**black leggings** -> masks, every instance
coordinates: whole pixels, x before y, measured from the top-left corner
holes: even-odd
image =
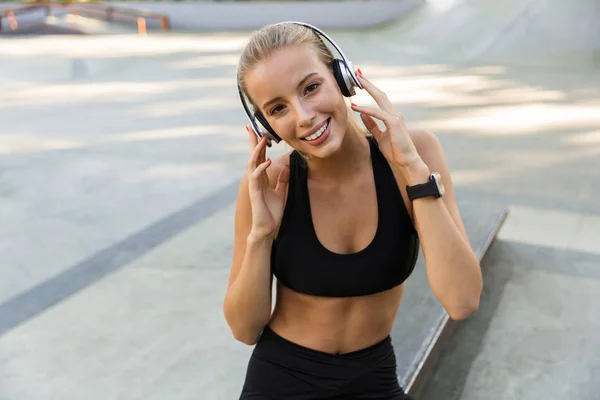
[[[278,335],[266,326],[250,358],[246,376],[241,395],[240,400],[343,400],[375,399],[388,400],[412,400],[400,387],[396,373],[396,360],[390,336],[378,343],[365,349],[340,355],[335,355],[307,348],[287,340]]]

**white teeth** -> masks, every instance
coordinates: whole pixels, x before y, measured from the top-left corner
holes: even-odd
[[[328,126],[329,121],[327,121],[327,123],[320,129],[315,133],[303,139],[306,140],[311,141],[316,139],[320,137],[327,128]]]

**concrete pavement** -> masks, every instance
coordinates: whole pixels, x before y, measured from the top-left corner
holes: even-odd
[[[159,398],[197,398],[199,391],[211,399],[233,399],[250,350],[227,336],[220,308],[229,262],[233,201],[249,148],[234,83],[235,65],[247,34],[170,34],[162,36],[49,37],[5,40],[0,45],[0,153],[0,327],[0,399]],[[598,174],[600,165],[599,38],[592,23],[600,15],[593,0],[572,4],[547,0],[494,2],[475,0],[461,2],[433,1],[403,21],[375,31],[332,31],[332,36],[361,70],[387,92],[411,125],[431,129],[443,143],[459,198],[465,201],[465,218],[479,210],[514,204],[532,215],[550,209],[567,215],[586,213],[594,222],[600,213]],[[371,102],[362,93],[353,100],[359,105]],[[554,41],[557,34],[572,34],[572,40]],[[281,146],[270,150],[271,157],[286,150]],[[587,229],[597,233],[600,228],[592,222]],[[547,231],[563,229],[555,224]]]
[[[538,399],[557,400],[567,398],[586,400],[596,399],[600,385],[597,378],[600,367],[600,359],[597,350],[600,345],[600,314],[596,306],[600,292],[600,256],[596,253],[529,244],[505,236],[497,241],[490,251],[484,271],[485,286],[480,311],[471,319],[461,324],[448,344],[428,385],[420,400],[455,399],[471,400]]]

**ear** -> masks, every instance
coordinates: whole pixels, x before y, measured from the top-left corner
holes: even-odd
[[[270,148],[271,144],[271,141],[275,141],[273,142],[278,143],[282,140],[274,131],[270,126],[265,117],[261,113],[255,112],[254,116],[257,124],[261,131],[262,136],[266,137],[267,141],[267,144]]]

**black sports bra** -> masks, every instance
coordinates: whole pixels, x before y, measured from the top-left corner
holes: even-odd
[[[323,246],[318,239],[313,225],[308,194],[306,161],[295,151],[290,154],[290,177],[287,202],[278,235],[273,244],[271,255],[271,266],[273,274],[285,286],[295,291],[311,295],[331,297],[343,297],[367,295],[388,290],[404,282],[413,271],[419,251],[419,240],[402,198],[390,165],[380,151],[375,140],[369,136],[370,148],[377,196],[378,212],[378,226],[373,240],[367,247],[355,253],[347,254],[334,253]]]

